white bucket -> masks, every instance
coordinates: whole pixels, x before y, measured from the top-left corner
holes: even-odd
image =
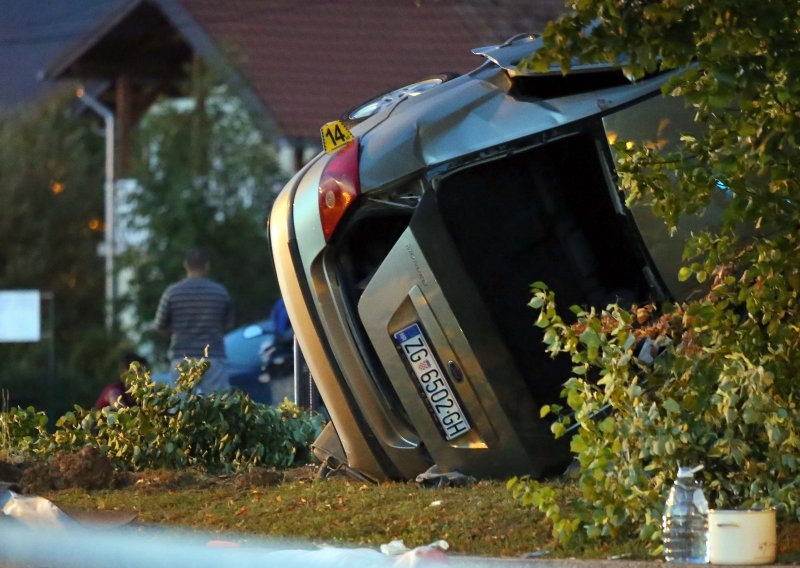
[[[776,518],[775,509],[739,509],[735,510],[709,510],[709,533],[708,543],[710,564],[767,564],[775,562],[777,538]]]

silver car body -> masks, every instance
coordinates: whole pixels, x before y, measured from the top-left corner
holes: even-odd
[[[659,91],[666,74],[631,83],[616,68],[578,67],[571,75],[519,73],[515,64],[536,49],[539,42],[526,39],[478,51],[488,60],[474,71],[413,96],[399,98],[350,128],[359,143],[360,196],[327,242],[319,214],[319,185],[323,170],[335,154],[320,154],[292,179],[277,198],[270,217],[271,246],[279,283],[296,336],[333,423],[317,444],[318,455],[372,479],[410,479],[433,466],[478,476],[503,476],[525,472],[538,477],[559,470],[569,457],[566,442],[554,440],[547,421],[539,418],[540,406],[554,402],[570,367],[549,367],[541,342],[527,318],[534,317],[521,286],[555,273],[568,289],[563,298],[585,304],[619,300],[641,301],[688,293],[672,278],[681,247],[644,211],[630,212],[616,188],[610,140],[671,140],[690,122],[680,103],[662,98]],[[449,439],[398,343],[397,332],[417,324],[459,405],[468,418],[469,431]],[[525,261],[509,268],[516,258],[536,259],[545,247],[540,268],[528,271]],[[534,212],[533,218],[506,222],[518,210]],[[515,189],[519,184],[537,188],[537,198]],[[604,271],[603,263],[613,265],[618,276]],[[550,225],[551,219],[563,217],[572,221]]]

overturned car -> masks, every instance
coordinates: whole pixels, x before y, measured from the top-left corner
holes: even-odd
[[[434,466],[475,476],[546,475],[559,471],[569,460],[567,440],[555,440],[538,408],[556,401],[570,369],[569,360],[553,360],[546,356],[530,302],[530,283],[541,280],[556,292],[560,306],[643,302],[688,294],[675,277],[682,248],[646,210],[628,210],[616,184],[611,142],[617,139],[669,143],[692,123],[680,100],[662,98],[659,90],[667,74],[630,82],[617,67],[579,65],[568,74],[520,72],[516,65],[541,44],[527,35],[501,45],[474,50],[486,60],[466,76],[430,78],[365,103],[343,117],[355,139],[333,152],[320,154],[289,182],[275,202],[270,219],[271,247],[281,290],[299,343],[332,421],[314,446],[327,469],[343,469],[370,479],[410,479]]]

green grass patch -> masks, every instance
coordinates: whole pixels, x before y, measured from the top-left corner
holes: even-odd
[[[287,480],[272,486],[248,487],[243,475],[213,476],[194,471],[157,471],[138,474],[138,481],[120,489],[90,491],[70,489],[44,495],[62,507],[89,510],[114,510],[139,512],[137,522],[147,525],[166,526],[222,534],[244,541],[256,537],[291,538],[336,545],[377,547],[394,539],[402,539],[411,548],[444,538],[449,544],[451,554],[505,557],[517,557],[534,551],[549,550],[548,557],[606,558],[620,556],[631,559],[653,559],[636,543],[556,545],[551,536],[552,524],[533,508],[522,506],[513,500],[504,481],[481,481],[469,486],[431,489],[414,483],[367,484],[341,478],[321,481],[309,478],[310,468],[306,468],[298,480],[288,473]],[[778,562],[800,562],[800,522],[779,524]],[[562,506],[567,507],[580,495],[575,484],[551,481],[550,486],[560,493]]]
[[[72,489],[52,493],[46,496],[65,508],[138,511],[138,522],[151,525],[166,525],[222,533],[240,533],[239,539],[250,535],[307,539],[320,543],[376,547],[395,539],[403,539],[409,548],[441,539],[448,541],[454,554],[513,557],[543,549],[552,551],[549,556],[603,557],[620,554],[644,558],[643,551],[622,547],[604,547],[557,549],[550,536],[551,524],[540,514],[513,501],[504,481],[482,481],[466,487],[428,488],[412,483],[367,484],[341,478],[322,481],[306,479],[290,481],[267,487],[243,488],[236,480],[239,476],[216,478],[192,473],[150,472],[137,483],[123,489],[91,491]],[[574,490],[564,491],[566,505]]]

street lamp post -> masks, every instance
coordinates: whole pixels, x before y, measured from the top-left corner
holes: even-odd
[[[105,324],[108,331],[112,331],[115,319],[114,314],[115,286],[114,269],[115,237],[115,225],[114,221],[115,207],[115,197],[114,178],[115,146],[114,142],[115,128],[114,113],[81,87],[76,94],[81,101],[103,118],[105,123],[105,173],[104,196],[104,241],[105,273]]]

